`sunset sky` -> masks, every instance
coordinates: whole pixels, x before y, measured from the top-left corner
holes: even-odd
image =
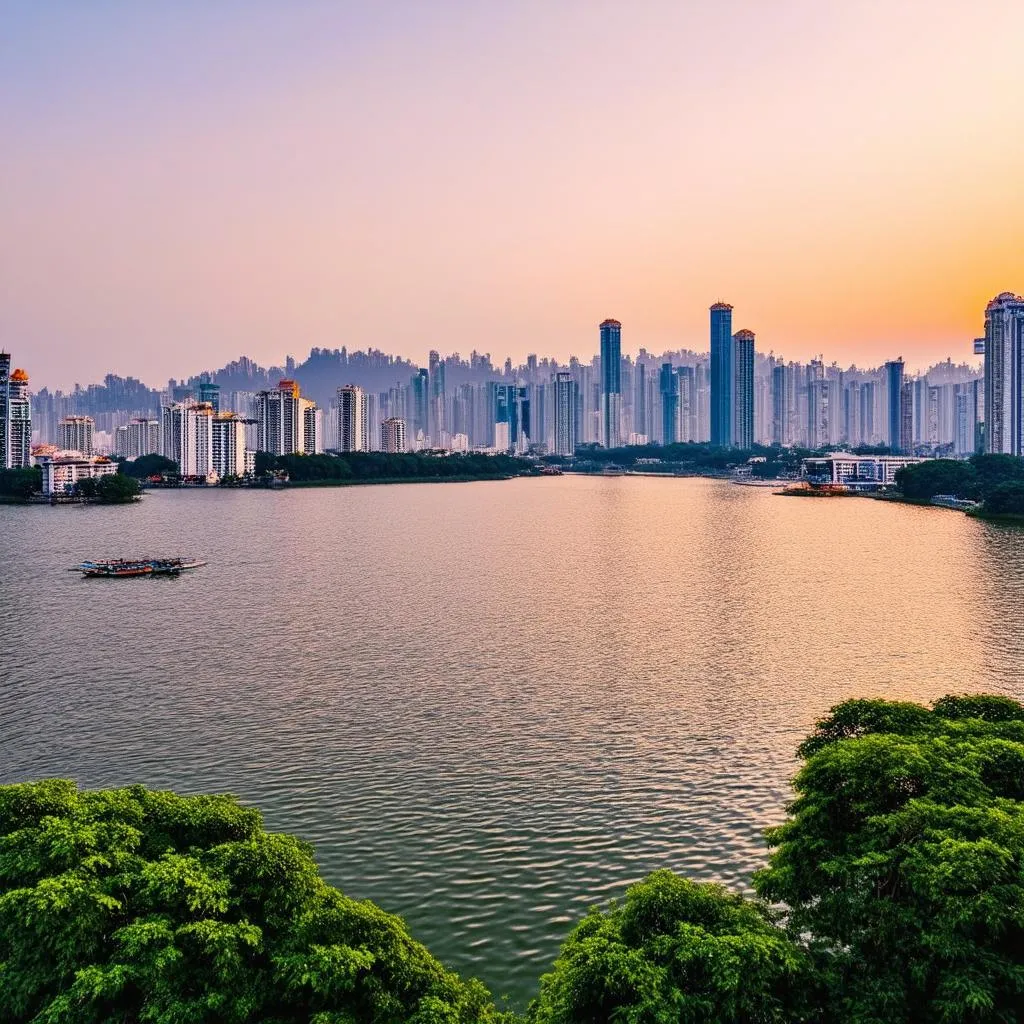
[[[591,357],[605,316],[623,321],[623,350],[707,347],[708,305],[721,298],[735,305],[734,326],[756,330],[759,350],[866,365],[901,355],[915,368],[941,358],[969,359],[987,298],[1003,290],[1024,291],[1024,12],[1022,0],[474,0],[275,0],[0,0],[0,341],[41,387],[85,384],[112,370],[158,384],[247,354],[266,364],[322,346],[376,347],[425,362],[428,350]]]

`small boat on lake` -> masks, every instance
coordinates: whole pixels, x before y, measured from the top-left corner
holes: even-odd
[[[143,576],[176,576],[185,571],[205,566],[205,561],[177,558],[147,558],[134,560],[128,559],[120,559],[101,561],[85,561],[69,571],[81,571],[85,578],[131,578]]]

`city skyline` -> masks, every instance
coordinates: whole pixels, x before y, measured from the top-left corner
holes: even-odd
[[[264,365],[309,347],[381,348],[420,361],[429,349],[506,352],[518,363],[531,351],[586,354],[595,311],[622,320],[624,351],[694,348],[704,336],[705,307],[717,298],[736,303],[762,349],[804,361],[823,351],[843,364],[879,364],[899,353],[910,369],[963,351],[981,330],[976,310],[1024,276],[1019,192],[1020,142],[1012,131],[1024,70],[1013,52],[1024,9],[1008,1],[824,5],[798,0],[781,7],[734,0],[711,8],[651,1],[637,5],[310,4],[120,5],[52,8],[15,0],[5,6],[10,51],[0,81],[11,102],[0,115],[8,148],[0,208],[7,230],[0,252],[0,345],[29,354],[36,381],[66,388],[99,364],[151,381],[183,376],[197,362],[222,363],[245,351]]]

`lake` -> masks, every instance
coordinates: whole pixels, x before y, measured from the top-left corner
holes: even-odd
[[[766,857],[761,831],[783,817],[798,742],[834,703],[855,695],[928,701],[947,692],[983,689],[1023,697],[1024,530],[972,520],[957,512],[856,499],[799,500],[712,480],[568,476],[499,482],[283,490],[157,491],[130,507],[0,507],[0,783],[67,775],[88,788],[136,783],[186,792],[231,792],[263,811],[268,828],[296,833],[311,842],[328,881],[396,913],[448,965],[524,1006],[573,921],[659,866],[742,888]],[[180,579],[86,580],[64,570],[85,558],[148,554],[202,556],[210,565]]]

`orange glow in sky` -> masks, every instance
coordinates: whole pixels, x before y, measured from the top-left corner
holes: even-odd
[[[319,346],[376,347],[423,362],[428,350],[591,357],[605,316],[623,321],[623,351],[707,348],[707,307],[718,298],[734,304],[736,325],[756,330],[759,350],[870,366],[899,355],[915,368],[947,356],[969,360],[988,298],[1004,290],[1024,291],[1023,3],[1018,0],[846,0],[705,0],[442,2],[246,2],[48,5],[26,0],[4,7],[9,53],[0,67],[0,185],[0,341],[40,384],[86,383],[111,370],[159,383],[247,354],[268,365]]]

